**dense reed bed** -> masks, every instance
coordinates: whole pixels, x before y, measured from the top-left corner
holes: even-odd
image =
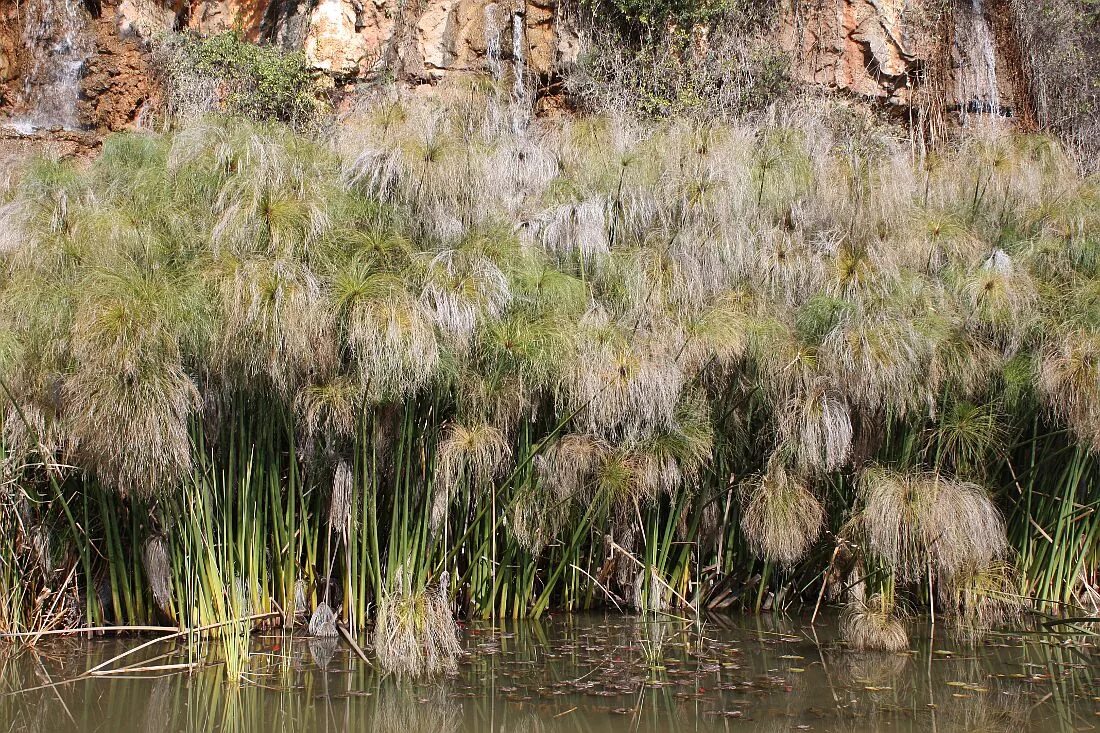
[[[904,613],[918,607],[972,626],[1014,618],[1027,604],[1049,614],[1096,607],[1100,548],[1100,181],[1084,177],[1053,140],[976,128],[949,149],[925,153],[842,107],[800,107],[737,126],[648,125],[607,116],[527,123],[495,88],[468,88],[441,99],[381,101],[346,119],[328,139],[213,117],[165,134],[114,135],[87,170],[42,159],[23,173],[3,208],[2,373],[5,396],[3,530],[0,534],[0,627],[8,631],[163,622],[194,627],[272,613],[277,624],[300,625],[323,603],[356,633],[379,616],[374,638],[412,672],[447,666],[456,648],[451,613],[518,617],[600,605],[647,610],[774,609],[848,602],[846,627],[861,647],[904,646]]]

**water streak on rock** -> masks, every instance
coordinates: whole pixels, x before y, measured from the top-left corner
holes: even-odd
[[[80,79],[85,63],[94,50],[94,42],[89,31],[88,17],[79,0],[29,0],[22,8],[23,18],[22,39],[26,47],[27,71],[23,80],[23,102],[27,112],[21,123],[34,127],[62,126],[68,129],[79,128],[77,105],[80,98]]]
[[[992,30],[986,16],[982,0],[970,0],[961,4],[956,14],[956,27],[955,48],[958,65],[956,77],[956,98],[959,103],[960,119],[965,125],[972,114],[987,114],[995,117],[1002,115],[1000,91],[998,87],[996,46]]]

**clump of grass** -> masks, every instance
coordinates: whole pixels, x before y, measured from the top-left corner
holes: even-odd
[[[318,604],[310,618],[308,628],[310,636],[334,638],[338,636],[337,624],[337,620],[334,612],[327,602],[322,600]]]
[[[473,490],[482,490],[499,472],[511,455],[511,447],[500,430],[492,425],[482,424],[470,426],[453,425],[439,447],[438,467],[439,481],[436,487],[437,494],[433,502],[431,519],[433,526],[438,527],[442,524],[454,493],[460,481],[468,481]]]
[[[393,674],[418,676],[454,672],[461,649],[457,635],[457,630],[446,594],[446,575],[437,586],[414,590],[399,570],[392,587],[388,589],[380,600],[374,635],[374,649],[382,667]]]
[[[782,408],[778,422],[778,431],[784,447],[794,453],[796,462],[806,470],[835,471],[843,466],[851,455],[853,432],[850,415],[844,403],[818,389],[800,398],[793,399]]]
[[[986,490],[976,484],[952,479],[939,474],[899,474],[877,466],[863,470],[860,481],[860,494],[863,505],[859,518],[870,548],[902,579],[918,578],[930,567],[950,579],[969,567],[986,568],[1007,556],[1008,548],[1004,520]]]
[[[854,649],[862,651],[880,651],[899,652],[907,649],[909,643],[908,634],[903,620],[898,614],[897,608],[882,595],[876,594],[868,599],[854,601],[847,606],[842,617],[841,626],[841,633],[846,642]]]
[[[820,534],[825,520],[825,512],[821,503],[805,485],[782,465],[781,459],[772,458],[766,471],[751,483],[744,493],[741,525],[751,548],[765,559],[785,565],[790,565],[803,558]]]
[[[1049,401],[1053,411],[1067,421],[1079,436],[1095,450],[1100,448],[1100,357],[1100,339],[1092,332],[1074,330],[1052,340],[1043,356],[1039,369],[1038,385]]]
[[[246,613],[283,612],[289,624],[322,602],[355,633],[380,614],[380,642],[395,669],[431,671],[453,657],[450,611],[501,617],[636,601],[641,607],[696,607],[695,599],[760,608],[811,601],[827,554],[811,552],[825,526],[843,528],[828,577],[914,605],[994,619],[978,596],[996,596],[998,567],[1019,563],[1021,588],[1052,603],[1088,603],[1099,569],[1095,455],[1098,241],[1097,186],[1047,144],[981,131],[924,160],[879,125],[793,104],[748,121],[654,125],[620,114],[515,126],[471,86],[446,101],[399,97],[353,115],[328,138],[238,119],[192,120],[171,133],[112,137],[87,171],[46,162],[29,167],[10,194],[0,290],[0,367],[4,396],[6,498],[0,558],[5,623],[36,628],[55,620],[39,592],[73,576],[62,605],[64,622],[149,621],[167,607],[188,627],[233,619],[231,586],[244,584]],[[148,537],[163,537],[171,571],[168,593],[145,557]],[[453,577],[444,602],[428,583],[446,570]]]
[[[158,607],[164,615],[170,618],[174,616],[172,605],[171,568],[167,545],[163,537],[156,535],[149,537],[142,548],[142,557],[143,569],[148,580],[153,597]]]
[[[941,591],[945,602],[953,610],[952,619],[960,628],[973,633],[978,633],[993,628],[1018,624],[1027,608],[1026,599],[1020,594],[1020,578],[1015,566],[1003,561],[984,566],[965,568],[958,572]]]

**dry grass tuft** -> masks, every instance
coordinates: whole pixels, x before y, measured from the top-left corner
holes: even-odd
[[[440,445],[438,459],[438,475],[432,507],[432,525],[437,528],[445,519],[452,498],[460,482],[466,481],[472,490],[483,491],[510,458],[512,451],[511,446],[499,428],[483,423],[469,426],[456,424],[452,426]]]
[[[841,633],[851,648],[862,651],[877,651],[900,652],[908,649],[909,641],[905,625],[893,605],[880,595],[876,595],[865,601],[855,601],[846,608],[841,623]]]
[[[1008,554],[1008,545],[1003,518],[985,489],[975,484],[949,478],[936,473],[900,474],[875,466],[864,470],[860,477],[859,490],[863,507],[859,516],[869,546],[902,580],[918,578],[930,568],[948,582],[968,567],[988,567]]]
[[[752,481],[742,493],[742,514],[741,525],[750,546],[755,553],[768,560],[789,566],[803,558],[820,534],[825,521],[825,512],[821,503],[798,478],[790,474],[777,457],[773,457],[766,472]]]
[[[142,549],[142,557],[143,569],[148,580],[155,601],[159,609],[168,617],[172,617],[171,567],[166,543],[163,537],[156,535],[148,537]]]
[[[446,573],[437,586],[416,590],[410,588],[399,571],[393,584],[379,601],[374,638],[375,652],[383,668],[388,672],[403,676],[435,675],[455,671],[461,650],[457,630],[446,595]]]

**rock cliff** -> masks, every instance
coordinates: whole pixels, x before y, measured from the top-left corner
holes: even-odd
[[[546,81],[577,59],[584,45],[567,0],[283,0],[0,0],[0,98],[5,116],[35,123],[111,130],[135,124],[154,92],[149,54],[150,41],[167,30],[191,29],[205,34],[237,28],[250,39],[303,50],[312,66],[331,75],[338,85],[380,77],[427,84],[447,76],[485,69],[491,45],[497,58],[512,59],[521,54],[528,74]],[[775,43],[789,56],[793,77],[804,83],[822,86],[905,114],[925,95],[935,94],[942,111],[981,112],[1027,118],[1026,85],[1004,0],[894,0],[790,0],[783,7]],[[70,101],[63,96],[66,80],[75,85]]]

